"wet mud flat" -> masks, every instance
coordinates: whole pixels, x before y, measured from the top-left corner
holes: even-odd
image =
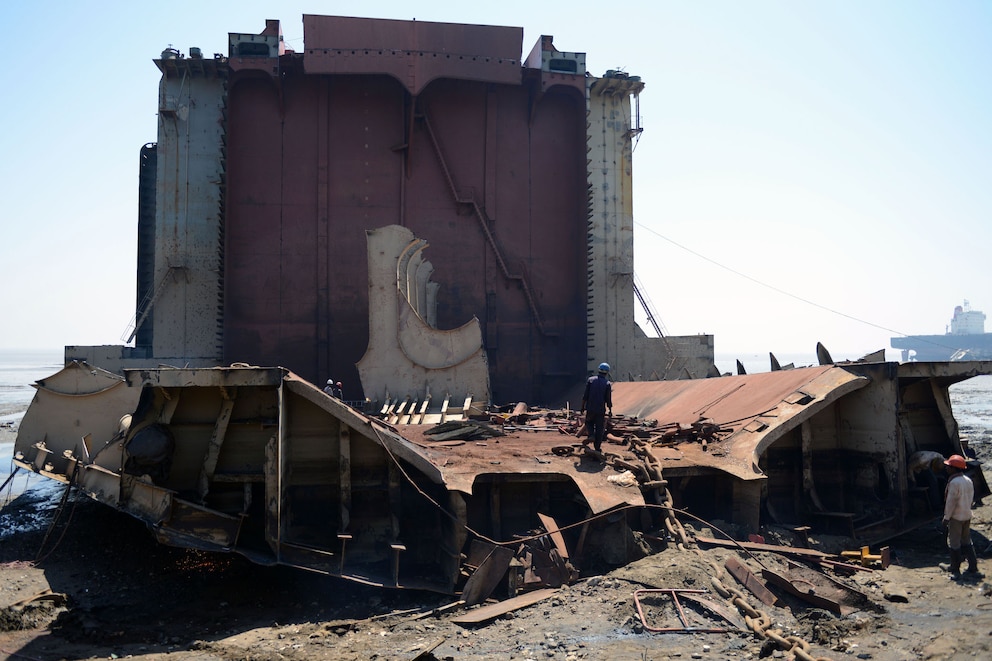
[[[634,592],[647,589],[705,590],[706,599],[724,603],[711,581],[731,556],[760,574],[762,566],[781,566],[778,554],[760,553],[753,558],[732,549],[679,550],[671,546],[624,567],[562,587],[537,603],[471,624],[455,622],[473,610],[452,605],[456,598],[432,593],[380,589],[284,567],[258,567],[239,556],[171,548],[156,543],[140,521],[89,500],[67,500],[55,528],[19,533],[0,542],[0,654],[11,659],[145,658],[150,659],[415,659],[510,658],[523,659],[764,658],[782,654],[779,647],[703,608],[685,607],[690,628],[729,628],[727,633],[655,633],[650,629],[680,626],[679,618],[665,600],[645,600],[640,614]],[[783,594],[776,606],[765,606],[747,594],[783,635],[803,638],[814,658],[927,659],[982,658],[992,654],[992,586],[984,581],[954,582],[936,567],[946,556],[941,535],[933,528],[923,528],[889,542],[894,562],[889,567],[842,578],[868,597],[863,607],[841,616]],[[975,536],[983,570],[991,570],[987,548],[990,523],[986,507],[976,509]],[[30,498],[19,498],[2,512],[31,509]],[[743,589],[724,573],[723,583]],[[44,598],[47,590],[65,598]]]
[[[842,616],[782,593],[774,605],[763,605],[723,571],[728,560],[735,559],[760,576],[763,568],[783,568],[780,555],[711,547],[683,550],[638,538],[650,555],[626,566],[586,575],[535,603],[474,622],[463,621],[481,607],[461,608],[455,596],[371,587],[287,567],[263,567],[238,556],[174,548],[156,543],[140,521],[87,499],[71,497],[60,506],[57,496],[40,496],[31,490],[0,511],[0,519],[42,521],[0,539],[0,659],[88,659],[125,658],[199,660],[230,659],[601,659],[689,658],[738,659],[790,656],[788,651],[740,626],[741,611],[733,622],[687,601],[681,615],[664,596],[634,596],[644,590],[703,590],[703,598],[726,604],[712,578],[741,591],[782,636],[803,639],[812,658],[911,659],[992,658],[992,585],[984,579],[954,582],[937,567],[947,556],[942,535],[930,525],[889,541],[892,565],[837,578],[865,595],[865,602]],[[987,423],[992,393],[973,387],[966,410],[956,410],[962,434],[987,466],[992,442]],[[992,574],[992,524],[988,505],[976,508],[972,531],[982,570]],[[856,540],[813,538],[814,546],[857,549]],[[725,633],[651,631],[682,626],[684,617],[690,628],[726,628]],[[762,530],[768,542],[792,543],[790,530]],[[686,520],[688,531],[707,537],[719,536],[713,529]]]

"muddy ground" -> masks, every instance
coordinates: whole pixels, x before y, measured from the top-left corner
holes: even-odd
[[[466,610],[448,607],[454,598],[434,594],[377,589],[284,567],[260,567],[234,555],[221,555],[164,547],[153,541],[141,522],[85,499],[66,503],[56,529],[24,532],[0,540],[0,656],[26,660],[131,658],[183,660],[370,659],[652,659],[667,658],[740,659],[789,656],[746,630],[723,633],[653,633],[643,629],[633,591],[646,588],[712,589],[711,576],[732,555],[760,572],[758,561],[732,550],[682,551],[672,547],[604,575],[587,577],[540,602],[480,625],[461,626],[450,620]],[[843,618],[788,597],[767,608],[748,595],[749,601],[767,612],[783,635],[798,635],[810,643],[813,657],[875,659],[929,659],[992,658],[992,584],[980,580],[953,582],[936,565],[945,558],[942,536],[930,526],[890,542],[895,564],[884,570],[861,572],[846,580],[869,597]],[[640,598],[649,628],[678,625],[667,599],[644,593]],[[982,555],[981,566],[992,575],[992,563],[984,560],[990,528],[988,506],[977,510],[974,538]],[[733,626],[717,618],[704,616],[690,607],[688,616],[696,628]],[[5,518],[30,509],[29,498],[22,496],[0,512]],[[18,608],[11,605],[47,590],[59,595]],[[780,556],[762,552],[757,559],[771,568],[782,567]]]
[[[760,553],[753,558],[734,550],[681,551],[671,546],[609,573],[587,576],[540,602],[478,625],[459,625],[451,620],[466,613],[451,596],[375,588],[290,568],[256,566],[236,555],[198,552],[158,545],[139,521],[86,499],[69,498],[60,512],[41,509],[43,522],[58,521],[56,527],[30,525],[39,511],[32,495],[41,491],[49,509],[58,503],[49,490],[31,489],[0,510],[0,530],[10,530],[12,522],[24,521],[27,529],[0,538],[0,658],[30,660],[134,658],[171,661],[421,659],[608,659],[615,661],[674,658],[741,659],[791,656],[746,629],[722,633],[656,633],[644,628],[633,593],[641,589],[708,589],[712,601],[727,603],[715,592],[711,579],[731,556],[755,570],[784,568],[778,554]],[[809,643],[813,658],[893,659],[992,659],[992,498],[976,510],[972,536],[989,580],[952,581],[937,565],[947,557],[942,535],[931,525],[890,541],[893,565],[841,579],[868,597],[843,617],[786,596],[769,608],[747,593],[748,602],[766,612],[783,636],[796,635]],[[648,629],[679,626],[669,598],[646,592],[639,597]],[[696,628],[731,628],[735,625],[687,605],[687,616]],[[855,541],[813,536],[814,545],[829,551],[858,547]],[[974,445],[986,467],[992,458],[992,439]],[[765,531],[769,541],[789,541],[787,531]],[[21,606],[16,604],[47,591],[56,593]],[[699,534],[717,538],[715,531],[700,527]],[[725,575],[722,583],[739,588],[733,578]]]

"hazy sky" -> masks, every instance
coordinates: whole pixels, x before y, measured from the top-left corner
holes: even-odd
[[[0,285],[3,289],[0,348],[57,348],[67,344],[119,344],[134,314],[138,153],[144,142],[155,142],[158,72],[152,61],[166,47],[227,53],[227,32],[261,33],[266,18],[280,19],[287,46],[301,52],[303,13],[517,26],[524,28],[523,55],[546,33],[560,50],[585,52],[590,73],[622,69],[646,82],[639,104],[643,131],[634,153],[635,271],[669,334],[714,333],[717,353],[811,352],[819,340],[840,360],[887,347],[892,334],[943,333],[954,306],[966,299],[992,316],[992,270],[986,261],[992,238],[992,3],[981,1],[765,2],[665,1],[541,3],[355,2],[40,2],[0,7],[9,57],[0,71],[4,100],[0,105]]]

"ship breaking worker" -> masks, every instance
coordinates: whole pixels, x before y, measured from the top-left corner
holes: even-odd
[[[607,377],[610,370],[610,364],[603,362],[599,366],[597,375],[592,376],[587,380],[580,409],[580,416],[583,412],[587,415],[585,420],[588,438],[582,445],[587,445],[592,442],[596,451],[601,452],[602,444],[606,434],[606,417],[607,413],[612,417],[612,401],[611,384]]]
[[[974,499],[974,485],[970,477],[965,474],[967,467],[966,459],[960,455],[953,455],[944,461],[949,476],[945,492],[945,503],[942,526],[947,533],[947,540],[950,556],[950,564],[941,563],[941,568],[949,571],[953,579],[961,577],[960,566],[963,559],[969,563],[965,573],[976,578],[980,577],[977,564],[977,555],[970,538],[970,525],[972,517],[972,506]]]

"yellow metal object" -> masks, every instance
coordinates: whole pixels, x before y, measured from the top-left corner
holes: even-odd
[[[869,567],[875,563],[879,563],[882,569],[888,568],[891,560],[890,549],[888,546],[880,548],[880,554],[871,554],[868,546],[864,546],[858,551],[844,551],[840,554],[846,558],[852,558],[860,561],[863,566]]]

